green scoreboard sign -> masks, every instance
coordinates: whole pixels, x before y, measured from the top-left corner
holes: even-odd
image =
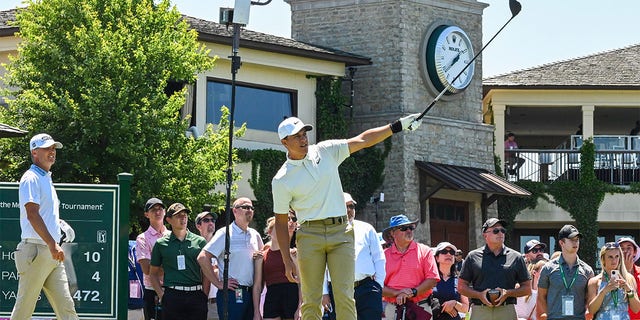
[[[60,218],[66,221],[75,231],[75,240],[71,243],[65,243],[61,246],[65,252],[64,264],[69,282],[70,291],[78,314],[82,319],[126,319],[126,308],[128,293],[126,268],[118,267],[126,264],[126,239],[126,231],[128,227],[128,209],[125,218],[120,213],[120,185],[100,185],[54,184],[60,200]],[[19,277],[15,267],[15,249],[21,238],[19,201],[17,183],[0,183],[0,319],[10,316],[16,297]],[[56,318],[45,295],[42,291],[33,317],[51,319]],[[128,207],[128,194],[127,201],[124,207]]]

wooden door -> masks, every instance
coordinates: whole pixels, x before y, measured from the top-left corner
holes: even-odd
[[[469,234],[468,230],[469,226],[469,207],[468,202],[455,201],[431,198],[429,201],[429,219],[431,234],[431,246],[435,247],[439,242],[446,241],[450,242],[459,249],[463,250],[464,255],[468,254],[469,246]]]

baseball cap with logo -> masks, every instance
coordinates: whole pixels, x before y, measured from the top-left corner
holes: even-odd
[[[558,234],[558,240],[564,239],[567,238],[573,238],[577,236],[581,237],[582,239],[582,235],[575,226],[571,225],[564,225],[560,230]]]
[[[188,214],[191,212],[190,210],[186,208],[183,204],[179,203],[175,203],[168,207],[166,214],[166,217],[172,217],[172,216],[181,212],[184,211]]]
[[[47,148],[51,146],[55,145],[56,149],[60,149],[63,148],[63,144],[54,140],[50,135],[43,133],[35,135],[31,138],[30,143],[30,151],[40,148]]]
[[[158,204],[163,208],[165,208],[165,206],[161,200],[157,198],[153,197],[155,198],[150,198],[146,203],[144,207],[144,211],[147,212],[153,207],[157,204]]]
[[[543,250],[547,248],[546,244],[539,241],[535,239],[532,239],[527,242],[524,248],[524,252],[527,253],[533,249],[535,247],[540,245]]]
[[[486,232],[487,229],[494,226],[495,224],[499,223],[504,227],[508,226],[507,225],[507,223],[505,220],[494,218],[489,218],[489,219],[485,221],[481,229],[483,233]]]
[[[214,219],[214,221],[217,217],[216,214],[208,211],[203,211],[196,216],[195,223],[198,224],[200,223],[202,219],[206,217],[207,215]]]
[[[313,126],[309,124],[304,124],[301,120],[296,117],[289,117],[281,122],[278,127],[278,134],[280,139],[284,139],[291,135],[297,134],[300,130],[305,129],[309,131],[313,130]]]

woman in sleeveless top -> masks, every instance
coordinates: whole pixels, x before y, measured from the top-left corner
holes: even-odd
[[[437,245],[435,249],[435,259],[439,270],[440,280],[434,288],[432,296],[438,299],[442,308],[440,314],[433,320],[461,320],[459,313],[464,313],[468,312],[469,306],[469,301],[467,297],[460,295],[457,289],[457,283],[458,279],[455,267],[455,253],[457,249],[454,245],[448,242],[442,242]]]
[[[595,314],[594,320],[626,320],[630,319],[628,311],[629,305],[634,312],[640,311],[640,301],[635,293],[635,282],[633,278],[627,271],[622,261],[623,255],[621,250],[616,242],[609,242],[602,247],[600,253],[600,260],[602,267],[602,272],[590,279],[588,284],[587,299],[589,303],[588,307],[591,314]]]
[[[266,286],[266,294],[264,300],[262,319],[258,313],[254,315],[254,319],[274,320],[295,319],[299,319],[300,295],[298,283],[290,283],[285,275],[285,269],[281,254],[281,250],[291,250],[288,248],[280,248],[277,241],[271,241],[270,245],[266,245],[262,255],[258,255],[255,260],[254,285],[254,289],[253,294],[255,303],[260,300],[260,295],[264,286]],[[272,239],[276,239],[275,222],[275,217],[270,217],[267,221],[265,232]],[[289,236],[292,236],[295,227],[289,227]],[[295,226],[295,219],[290,217],[290,226]],[[295,263],[295,254],[291,253],[293,257]]]

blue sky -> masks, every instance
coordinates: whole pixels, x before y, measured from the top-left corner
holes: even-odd
[[[640,1],[631,0],[602,1],[598,0],[519,0],[523,8],[521,12],[497,37],[483,53],[483,78],[495,75],[532,67],[552,62],[569,59],[620,48],[640,43],[640,19],[637,14],[640,10]],[[252,6],[248,29],[290,38],[290,6],[282,0],[274,0],[267,6]],[[171,0],[182,13],[207,20],[218,21],[219,7],[233,7],[235,0]],[[480,0],[490,5],[484,10],[483,21],[483,41],[487,42],[511,16],[507,0]],[[0,11],[13,8],[20,4],[22,0],[1,0]]]

